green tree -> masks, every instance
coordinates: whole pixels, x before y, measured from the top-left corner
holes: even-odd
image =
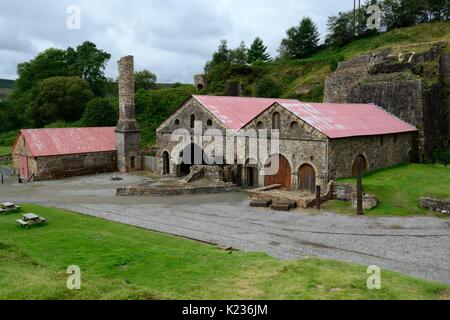
[[[27,113],[27,117],[33,120],[33,126],[42,127],[50,123],[60,120],[67,122],[72,122],[80,119],[84,112],[87,102],[92,99],[94,95],[87,82],[77,77],[53,77],[40,81],[28,94]]]
[[[221,40],[217,51],[213,53],[212,60],[207,62],[204,69],[205,69],[205,73],[207,73],[212,69],[217,66],[230,63],[230,50],[228,49],[228,45],[227,40]]]
[[[85,126],[94,127],[109,126],[113,126],[117,123],[118,119],[118,100],[115,98],[108,98],[96,97],[88,102],[85,110],[83,116],[82,121]]]
[[[144,69],[144,70],[136,72],[135,72],[134,76],[135,80],[135,89],[136,91],[141,89],[148,90],[153,89],[157,89],[157,83],[156,85],[157,78],[156,74],[155,74],[150,71],[146,69]]]
[[[247,62],[247,52],[248,50],[244,42],[241,42],[239,46],[235,49],[231,50],[229,53],[229,60],[232,64],[245,65]]]
[[[60,49],[50,48],[40,53],[33,59],[27,62],[20,63],[17,68],[18,78],[16,84],[17,92],[24,92],[30,89],[39,81],[50,77],[74,75],[75,74],[70,74],[66,51]]]
[[[247,61],[250,65],[251,64],[258,61],[267,62],[271,60],[270,56],[267,52],[267,48],[264,44],[262,39],[258,37],[253,41],[253,42],[249,49],[247,53]]]
[[[319,38],[319,34],[317,26],[313,22],[309,17],[304,17],[300,22],[299,26],[288,29],[287,33],[287,37],[283,39],[279,50],[281,56],[285,58],[292,59],[298,59],[305,58],[311,55],[316,52],[318,46]]]

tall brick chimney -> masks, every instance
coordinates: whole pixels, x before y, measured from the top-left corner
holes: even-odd
[[[125,56],[118,61],[119,73],[118,87],[119,89],[119,120],[116,129],[116,140],[117,156],[118,170],[121,172],[129,172],[135,170],[141,170],[142,163],[140,151],[140,146],[141,136],[139,127],[135,117],[134,86],[134,61],[133,56]]]

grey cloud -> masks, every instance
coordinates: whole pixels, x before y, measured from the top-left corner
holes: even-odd
[[[39,51],[51,46],[62,48],[76,46],[86,40],[94,41],[98,47],[111,53],[113,57],[106,68],[107,76],[116,77],[117,73],[116,61],[124,54],[135,54],[136,69],[147,68],[157,73],[160,82],[192,82],[192,76],[196,73],[201,72],[205,63],[217,47],[220,39],[228,39],[231,46],[237,46],[242,40],[249,44],[256,36],[261,36],[269,47],[270,53],[275,54],[281,40],[287,29],[298,22],[302,16],[309,15],[317,22],[323,35],[326,30],[326,20],[328,16],[351,7],[353,1],[317,0],[165,0],[109,0],[43,0],[37,1],[15,0],[1,0],[0,5],[0,77],[16,78],[16,64],[34,57]],[[81,9],[81,30],[70,30],[66,28],[67,6],[73,4],[78,5]]]

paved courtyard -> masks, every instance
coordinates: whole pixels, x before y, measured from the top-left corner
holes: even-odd
[[[449,220],[427,217],[387,217],[381,218],[346,216],[326,212],[316,213],[312,211],[275,212],[267,209],[249,208],[246,193],[239,193],[142,198],[115,197],[115,187],[126,186],[146,181],[146,178],[130,175],[122,175],[123,181],[111,181],[111,174],[100,175],[57,181],[40,182],[20,185],[12,178],[7,179],[4,185],[0,185],[0,201],[8,201],[35,203],[68,209],[85,214],[144,228],[216,244],[231,246],[240,250],[265,252],[272,256],[283,259],[295,259],[310,256],[378,266],[427,279],[450,283],[450,233]]]

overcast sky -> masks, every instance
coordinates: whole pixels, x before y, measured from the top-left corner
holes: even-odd
[[[112,54],[106,70],[107,76],[115,78],[117,74],[117,61],[121,56],[131,54],[135,56],[135,70],[148,69],[158,74],[158,82],[193,82],[193,75],[202,72],[205,63],[216,49],[221,39],[227,39],[231,47],[237,47],[242,40],[250,44],[256,36],[262,37],[272,55],[276,54],[277,49],[288,28],[297,24],[302,16],[309,16],[316,22],[323,37],[326,31],[326,23],[327,17],[340,11],[352,9],[353,0],[36,0],[0,0],[0,78],[15,79],[17,63],[29,60],[39,52],[50,47],[66,48],[70,46],[74,47],[86,40],[96,43],[98,47]],[[67,29],[68,9],[69,5],[77,5],[81,11],[81,28],[77,30]]]

